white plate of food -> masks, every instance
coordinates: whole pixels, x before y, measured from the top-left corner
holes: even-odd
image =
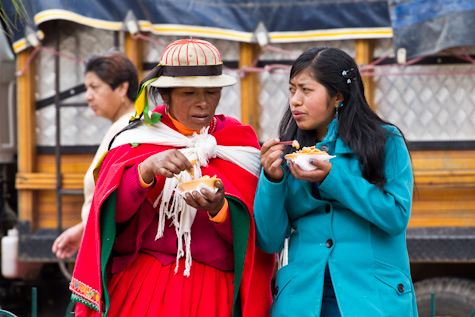
[[[314,146],[310,147],[304,147],[300,150],[284,156],[287,162],[292,162],[296,164],[303,170],[310,171],[318,168],[310,163],[310,159],[328,162],[328,161],[336,156],[329,155],[326,151],[322,151],[318,149]]]

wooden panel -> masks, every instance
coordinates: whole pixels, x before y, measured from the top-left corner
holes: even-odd
[[[41,190],[47,189],[54,190],[56,187],[56,174],[48,173],[18,173],[16,179],[16,188],[22,190],[22,189]],[[80,173],[62,173],[62,189],[83,189],[83,184],[84,174]]]
[[[35,69],[33,62],[26,69],[22,76],[17,78],[17,125],[18,147],[18,172],[34,172],[35,152],[35,99],[34,101],[35,89],[34,78],[35,74],[34,69]],[[31,221],[32,228],[34,229],[36,225],[34,217],[34,193],[30,191],[18,191],[18,203],[19,219]],[[21,52],[17,56],[17,71],[22,70],[27,64],[33,50],[32,47]]]
[[[92,161],[94,156],[93,154],[66,154],[61,156],[61,170],[63,174],[63,189],[83,189],[83,182],[84,176]],[[38,194],[38,225],[42,228],[57,228],[56,203],[56,195],[54,190],[49,191],[40,191]],[[62,227],[65,228],[71,227],[81,221],[81,210],[84,200],[84,196],[66,196],[62,198]],[[56,169],[55,164],[55,155],[39,155],[37,161],[37,170],[40,172],[48,173],[50,189],[54,189],[56,184],[55,173]]]
[[[16,188],[20,190],[29,189],[49,189],[54,190],[56,187],[56,164],[54,155],[38,155],[37,160],[36,173],[18,172],[16,179]],[[74,155],[62,155],[61,157],[62,185],[64,189],[82,189],[84,176],[93,158],[93,154],[76,154]]]
[[[460,210],[456,211],[450,210],[451,211],[443,210],[433,210],[426,212],[418,210],[413,210],[409,223],[409,227],[452,227],[456,226],[461,227],[468,227],[475,226],[475,210]]]
[[[132,37],[130,33],[125,32],[124,37],[124,52],[129,58],[138,70],[139,82],[142,77],[143,67],[143,58],[142,54],[143,50],[143,42],[140,38],[136,38]]]
[[[450,151],[411,151],[411,157],[414,170],[418,171],[433,170],[437,170],[441,171],[444,170],[472,170],[473,173],[475,169],[475,150],[462,150],[458,151],[452,150]]]
[[[87,170],[92,162],[94,155],[92,154],[66,154],[61,156],[61,169],[62,173],[80,173],[85,174]],[[53,155],[38,155],[37,162],[36,171],[43,173],[56,173],[55,156]]]
[[[475,214],[475,200],[471,199],[461,200],[439,199],[437,200],[436,199],[427,201],[421,200],[415,200],[413,203],[413,209],[418,211],[422,213],[433,213],[435,211],[448,212],[446,213],[452,212],[452,216],[457,216],[457,212],[468,212],[473,211]]]
[[[423,188],[422,186],[427,185],[431,185],[441,187],[454,187],[466,185],[469,186],[475,184],[475,176],[474,172],[469,170],[451,171],[418,171],[416,170],[414,174],[415,182]]]
[[[448,200],[464,200],[470,197],[475,197],[475,188],[465,187],[466,188],[458,187],[451,188],[435,189],[430,187],[426,187],[416,186],[414,189],[414,201],[425,201]]]
[[[241,123],[251,125],[259,136],[258,130],[259,114],[260,106],[258,102],[260,89],[259,85],[258,74],[253,72],[244,74],[246,75],[241,79],[240,85],[241,89]],[[252,67],[258,56],[260,48],[257,44],[240,43],[240,50],[239,69],[243,69],[247,67]]]
[[[359,68],[367,65],[373,62],[373,54],[374,40],[368,39],[356,39],[355,42],[355,61]],[[376,111],[376,106],[374,103],[374,94],[375,88],[374,77],[370,76],[361,77],[362,79],[365,90],[365,96],[369,105]],[[372,70],[369,70],[365,72],[372,72]]]
[[[415,178],[415,185],[411,219],[408,226],[417,227],[442,226],[475,226],[475,151],[467,150],[459,151],[415,151],[411,152]]]
[[[38,191],[37,198],[38,202],[36,210],[38,214],[38,226],[41,228],[57,228],[56,203],[56,196],[54,191]],[[73,226],[81,221],[81,209],[84,202],[83,196],[64,196],[62,200],[62,227],[67,228]]]
[[[56,166],[55,155],[37,155],[36,166],[37,173],[19,173],[17,176],[17,187],[33,188],[37,189],[35,209],[38,227],[43,228],[57,228],[56,201]],[[83,182],[84,176],[92,161],[94,156],[93,154],[65,154],[61,156],[61,168],[63,179],[63,189],[83,189]],[[81,221],[81,210],[84,199],[83,195],[76,195],[72,196],[64,196],[62,199],[62,227],[66,228],[76,224]]]

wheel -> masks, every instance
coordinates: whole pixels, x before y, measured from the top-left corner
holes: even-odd
[[[414,286],[418,310],[420,317],[438,316],[451,317],[466,317],[471,316],[475,308],[475,281],[466,279],[452,278],[433,278],[414,283]],[[434,294],[435,309],[433,316],[431,313],[431,294]]]

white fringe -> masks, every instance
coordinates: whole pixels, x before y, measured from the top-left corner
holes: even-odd
[[[287,238],[285,238],[284,242],[284,246],[282,250],[281,251],[277,253],[276,258],[277,256],[277,260],[278,270],[279,270],[287,265],[288,265],[289,259],[288,260],[289,254],[289,244],[292,234],[292,233],[296,230],[292,228],[291,231],[291,235]]]
[[[279,270],[287,265],[288,265],[288,247],[289,239],[291,238],[286,238],[284,241],[284,246],[282,250],[277,254],[277,258],[278,270]]]

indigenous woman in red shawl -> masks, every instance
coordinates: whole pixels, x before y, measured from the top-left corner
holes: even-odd
[[[77,301],[76,316],[267,316],[271,302],[270,283],[274,266],[274,257],[256,248],[253,214],[253,201],[260,167],[258,142],[254,130],[232,118],[215,114],[221,95],[221,88],[237,83],[235,78],[222,74],[222,61],[218,49],[210,43],[202,40],[187,39],[174,42],[165,49],[159,63],[143,81],[136,102],[136,113],[130,124],[113,139],[108,153],[101,165],[91,210],[70,287],[73,300]],[[206,176],[216,176],[215,189],[205,188],[189,191],[180,191],[178,185]],[[148,94],[154,102],[161,97],[165,103],[149,113]]]

